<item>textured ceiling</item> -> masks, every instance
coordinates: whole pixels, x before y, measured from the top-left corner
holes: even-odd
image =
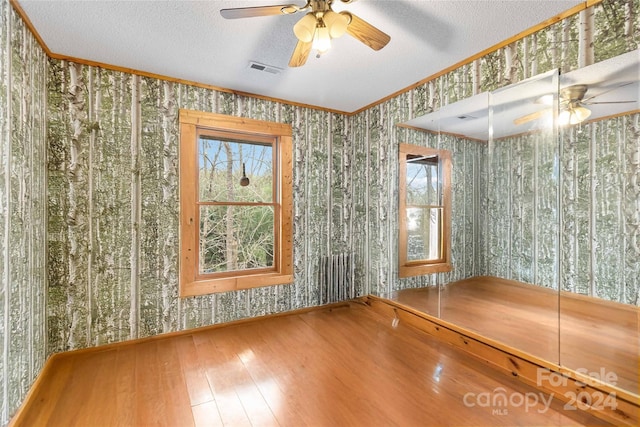
[[[430,0],[362,0],[346,5],[336,2],[335,10],[348,10],[390,35],[392,41],[378,53],[347,35],[333,41],[332,50],[320,58],[310,57],[306,66],[291,69],[287,65],[296,42],[292,27],[302,14],[272,16],[230,20],[223,19],[218,11],[223,8],[273,5],[287,2],[264,0],[240,1],[109,1],[17,0],[48,47],[53,53],[269,97],[346,112],[355,111],[442,70],[583,2],[579,0]],[[283,69],[276,75],[249,69],[249,60]],[[301,7],[304,1],[292,1]]]

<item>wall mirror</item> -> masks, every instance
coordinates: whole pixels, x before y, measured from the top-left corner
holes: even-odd
[[[393,299],[538,358],[593,377],[635,396],[639,392],[640,246],[640,56],[637,50],[567,73],[550,72],[492,92],[475,95],[402,124],[429,132],[424,144],[437,148],[447,144],[459,148],[452,151],[452,271],[425,276],[422,280],[400,278]],[[471,189],[456,182],[463,176],[475,180]],[[463,153],[471,147],[474,156]]]

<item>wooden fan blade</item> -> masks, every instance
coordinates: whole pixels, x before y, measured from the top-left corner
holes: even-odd
[[[298,67],[304,65],[306,62],[310,53],[312,46],[312,42],[306,42],[298,41],[295,48],[288,65],[291,67]]]
[[[552,112],[552,108],[547,108],[521,117],[514,120],[513,123],[516,125],[521,125],[528,122],[541,118],[551,113]]]
[[[223,18],[230,19],[235,19],[252,17],[265,16],[284,14],[291,14],[301,10],[298,6],[291,4],[285,5],[277,5],[256,7],[236,8],[225,9],[219,10]]]
[[[346,31],[352,36],[376,51],[381,49],[388,44],[390,40],[390,36],[363,20],[352,14],[347,12],[340,12],[349,18],[349,23]]]

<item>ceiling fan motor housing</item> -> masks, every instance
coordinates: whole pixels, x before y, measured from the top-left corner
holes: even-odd
[[[573,85],[565,88],[561,90],[561,99],[566,101],[571,102],[581,101],[584,97],[588,88],[587,85],[580,84],[578,85]]]

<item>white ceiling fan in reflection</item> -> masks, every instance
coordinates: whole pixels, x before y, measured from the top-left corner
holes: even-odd
[[[586,106],[600,104],[616,104],[633,103],[637,101],[615,101],[599,102],[593,101],[596,97],[628,85],[634,82],[630,82],[618,86],[608,91],[586,98],[585,97],[588,89],[588,85],[580,84],[569,86],[560,90],[560,96],[558,122],[559,126],[575,125],[583,122],[591,116],[591,110]],[[549,105],[549,107],[518,118],[514,120],[514,125],[520,125],[548,116],[552,113],[553,95],[546,95],[536,100],[537,104]]]
[[[225,19],[233,19],[274,15],[287,15],[299,12],[308,11],[294,26],[293,30],[298,40],[289,63],[289,67],[298,67],[304,65],[312,49],[316,50],[317,54],[321,55],[329,50],[331,46],[331,40],[338,38],[347,33],[376,51],[387,45],[391,37],[370,24],[347,11],[337,12],[333,11],[332,6],[335,0],[308,0],[304,6],[300,7],[293,4],[223,9],[219,12]],[[338,0],[346,5],[354,0]]]

